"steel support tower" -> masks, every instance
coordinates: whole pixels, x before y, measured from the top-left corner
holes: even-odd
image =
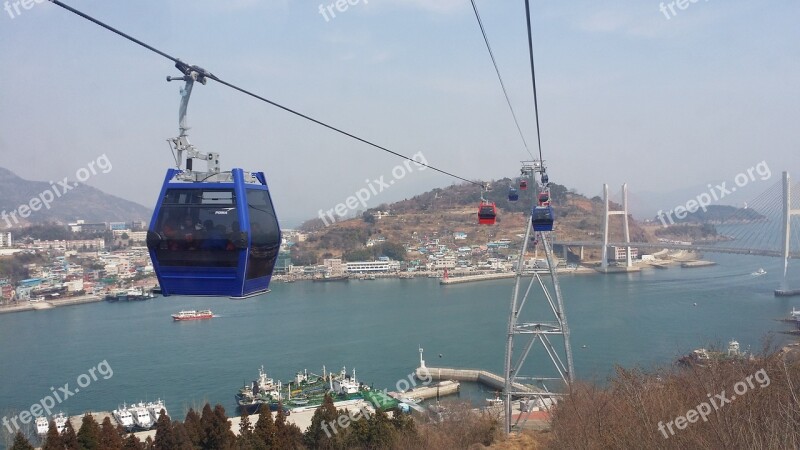
[[[505,433],[509,433],[520,425],[520,419],[512,420],[513,401],[527,398],[546,408],[567,391],[574,379],[573,360],[569,337],[569,331],[557,274],[557,267],[551,245],[550,232],[537,232],[533,230],[532,222],[529,217],[521,252],[518,259],[508,323],[504,378]],[[544,249],[550,275],[543,271],[533,270],[529,280],[525,272],[525,259],[531,238],[541,243]],[[531,186],[536,186],[536,173],[542,174],[541,192],[548,192],[548,181],[544,161],[522,161],[522,178],[529,178]],[[538,354],[546,354],[551,364],[542,365],[538,360],[534,371],[528,372],[526,362],[533,362],[528,358]]]

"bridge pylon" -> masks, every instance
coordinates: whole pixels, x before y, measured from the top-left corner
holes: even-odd
[[[792,216],[800,216],[800,209],[792,209],[792,203],[790,177],[787,170],[782,173],[783,179],[783,207],[782,228],[783,234],[782,251],[782,255],[784,263],[783,276],[781,283],[780,288],[775,290],[775,296],[785,296],[800,295],[800,289],[790,289],[788,282],[788,266],[791,255],[791,220]]]
[[[605,270],[608,266],[609,225],[609,218],[613,215],[623,215],[624,239],[625,243],[630,245],[630,235],[628,217],[629,217],[628,206],[627,183],[622,185],[622,193],[623,197],[622,204],[622,210],[610,211],[610,201],[607,183],[603,185],[604,205],[603,237],[603,241],[601,263],[601,267]],[[631,247],[628,245],[626,247],[626,267],[632,267]]]

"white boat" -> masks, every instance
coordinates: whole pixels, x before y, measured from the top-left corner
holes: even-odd
[[[63,412],[60,412],[54,416],[54,419],[57,430],[59,434],[61,434],[66,426],[67,422],[67,418],[64,414]]]
[[[793,306],[792,312],[791,310],[790,315],[790,320],[794,320],[800,322],[800,310],[795,310]]]
[[[499,393],[496,393],[496,394],[494,398],[487,398],[486,401],[489,406],[496,406],[503,405],[504,403],[504,399],[502,399]]]
[[[161,415],[162,408],[168,417],[168,412],[162,400],[159,399],[155,402],[148,402],[146,406],[148,411],[151,416],[153,424],[157,423]]]
[[[136,427],[143,430],[147,430],[151,428],[154,424],[151,416],[143,402],[137,403],[139,404],[134,403],[128,410],[133,417],[133,421]]]
[[[47,434],[49,427],[49,423],[46,417],[42,416],[36,418],[36,420],[35,424],[37,429],[37,433],[41,436],[43,436]]]
[[[767,273],[763,268],[760,268],[756,271],[751,273],[752,276],[759,276],[763,275]]]
[[[116,421],[124,428],[129,431],[133,429],[135,424],[134,423],[133,416],[124,403],[123,402],[123,406],[111,412]]]

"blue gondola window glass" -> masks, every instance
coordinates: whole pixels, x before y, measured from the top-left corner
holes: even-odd
[[[168,189],[165,194],[156,228],[162,239],[156,251],[158,261],[163,266],[226,267],[236,267],[238,263],[239,246],[235,243],[241,240],[236,210],[236,198],[232,189],[223,190],[199,189]]]
[[[272,272],[281,243],[281,235],[279,226],[268,191],[260,189],[246,189],[251,235],[251,240],[247,267],[246,280],[269,276]]]

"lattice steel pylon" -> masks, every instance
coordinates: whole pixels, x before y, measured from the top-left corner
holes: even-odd
[[[574,380],[573,360],[569,337],[569,330],[557,274],[557,268],[550,242],[550,231],[534,231],[532,219],[528,219],[527,229],[517,265],[514,289],[512,297],[508,323],[504,378],[505,433],[509,433],[519,426],[520,420],[527,420],[527,415],[521,413],[515,421],[513,417],[513,402],[517,399],[535,400],[540,407],[548,408],[559,396],[563,395]],[[532,237],[542,244],[545,252],[549,275],[543,278],[538,270],[533,270],[524,292],[521,291],[525,275],[525,257]],[[547,172],[543,161],[523,161],[522,175],[529,178],[532,185],[536,185],[536,172],[541,175],[540,191],[549,193]],[[540,347],[549,358],[551,365],[537,367],[538,374],[526,374],[524,369],[532,351]],[[532,310],[539,305],[536,315],[547,312],[533,321],[521,315],[526,305]],[[550,389],[554,383],[560,385],[560,389]],[[563,348],[559,348],[559,339],[563,339]],[[543,369],[549,366],[549,373]],[[539,199],[534,200],[535,208]],[[549,388],[547,382],[553,382]],[[514,347],[519,343],[519,348]]]

